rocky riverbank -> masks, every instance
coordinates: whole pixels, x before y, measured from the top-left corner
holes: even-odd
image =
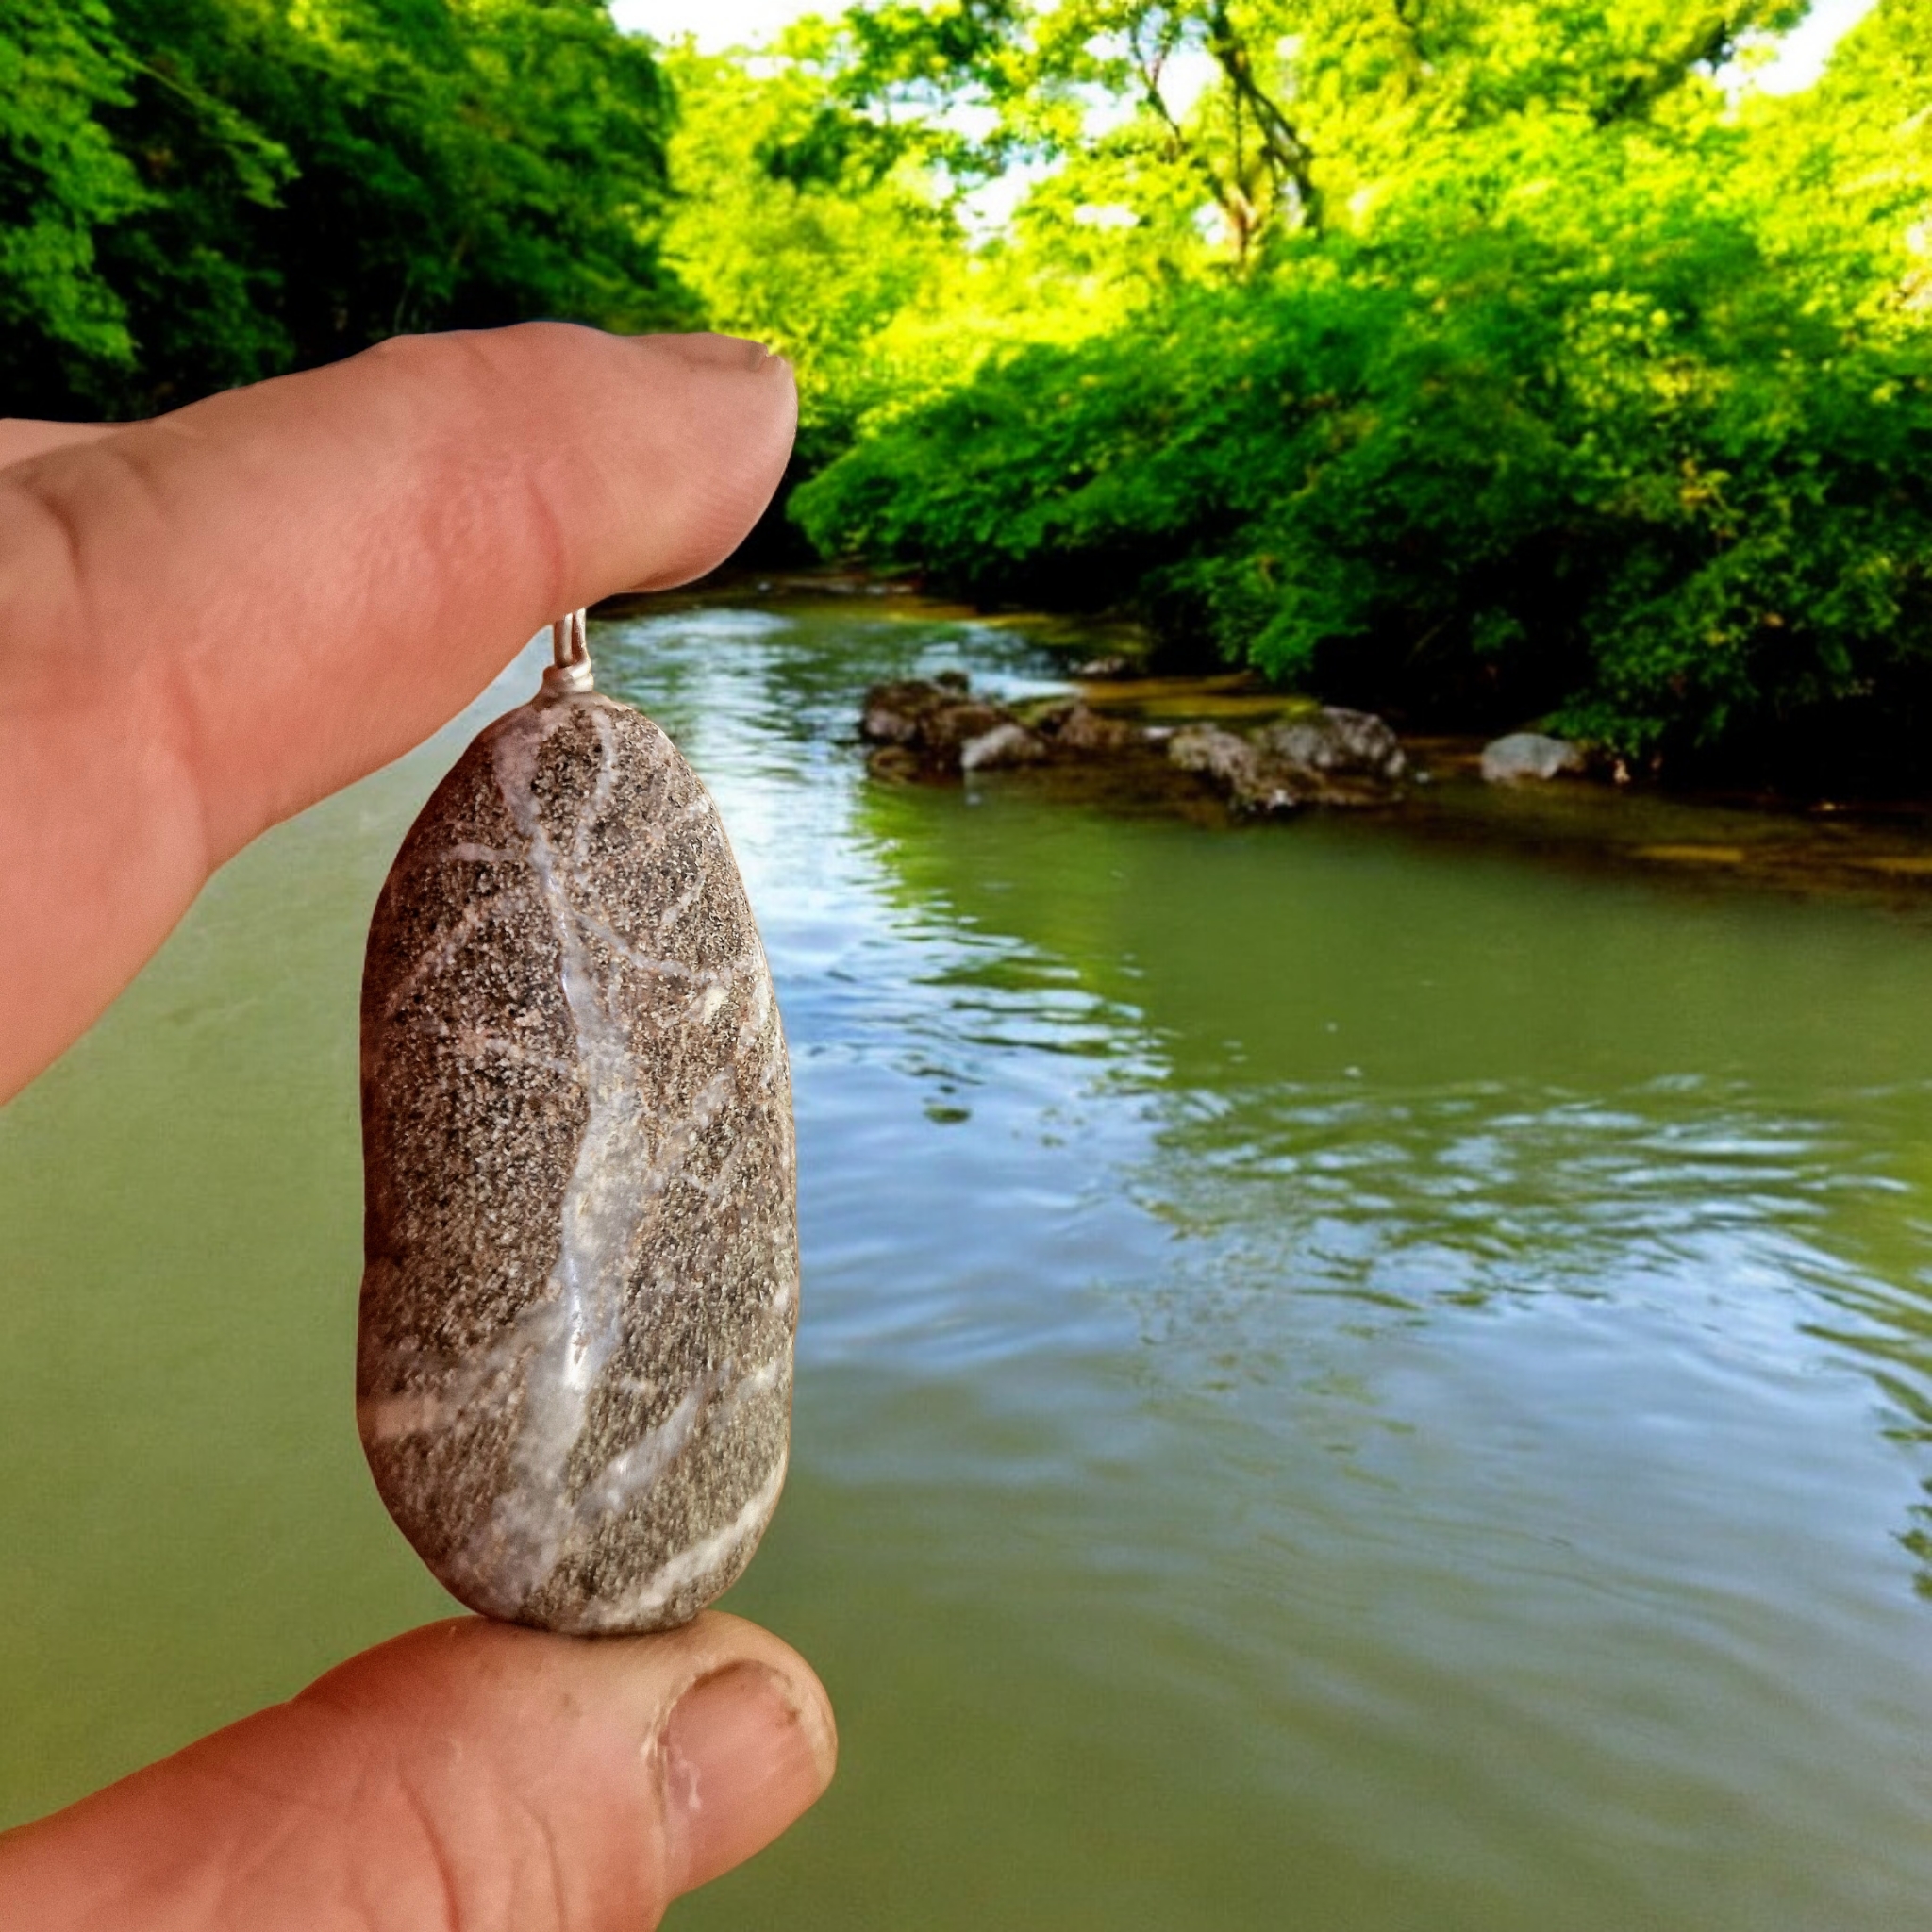
[[[906,680],[874,686],[864,697],[860,733],[874,747],[871,769],[881,777],[943,779],[971,773],[1048,765],[1097,765],[1194,777],[1241,816],[1281,816],[1310,808],[1387,808],[1400,804],[1412,771],[1392,729],[1370,713],[1308,705],[1243,730],[1218,722],[1148,723],[1072,695],[1010,706],[973,691],[964,676],[948,673],[934,680]]]
[[[1279,817],[1309,809],[1386,809],[1402,806],[1421,774],[1389,724],[1370,713],[1227,689],[1240,680],[1176,681],[1166,695],[1184,706],[1191,687],[1206,709],[1233,710],[1234,717],[1156,722],[1133,715],[1135,695],[1144,704],[1151,680],[1096,697],[1081,692],[1008,705],[973,690],[964,675],[946,672],[934,678],[875,684],[865,694],[859,724],[874,774],[886,779],[941,781],[973,773],[1046,766],[1107,767],[1130,779],[1165,783],[1177,774],[1191,777],[1240,817]],[[1478,764],[1485,782],[1510,786],[1583,774],[1588,763],[1579,747],[1537,734],[1522,732],[1483,746]],[[1239,718],[1244,700],[1257,699],[1272,715],[1243,726]]]
[[[1577,871],[1636,871],[1708,889],[1731,883],[1789,892],[1872,898],[1918,917],[1932,909],[1932,818],[1923,807],[1878,811],[1663,794],[1591,763],[1578,746],[1528,731],[1492,740],[1400,737],[1380,718],[1266,692],[1246,678],[1142,679],[1092,675],[1073,691],[1004,702],[951,672],[876,685],[867,691],[858,722],[872,774],[882,782],[950,784],[1007,773],[1074,798],[1228,824],[1328,812],[1378,822],[1410,839],[1516,849]]]
[[[913,585],[820,575],[724,582],[610,603],[598,613],[608,617],[743,609],[821,625],[997,627],[1054,654],[1063,668],[1045,690],[1039,656],[1017,657],[997,685],[926,665],[872,688],[858,709],[871,770],[881,783],[945,786],[990,780],[1120,815],[1174,817],[1221,827],[1322,815],[1370,839],[1391,838],[1518,856],[1574,872],[1656,878],[1705,893],[1731,888],[1870,900],[1917,920],[1932,920],[1932,801],[1791,800],[1754,793],[1667,791],[1539,733],[1493,739],[1391,732],[1404,762],[1397,774],[1381,734],[1337,729],[1353,716],[1273,690],[1249,672],[1196,676],[1142,675],[1139,640],[1122,628],[1022,613],[998,619],[920,596]],[[1355,757],[1323,762],[1291,726],[1312,719]]]

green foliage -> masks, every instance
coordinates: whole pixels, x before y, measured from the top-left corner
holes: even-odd
[[[839,99],[834,52],[824,32],[801,29],[776,74],[755,79],[736,61],[677,50],[668,60],[681,107],[671,163],[683,189],[665,234],[666,258],[697,297],[713,326],[770,342],[792,358],[801,385],[801,455],[809,465],[827,460],[849,442],[856,423],[903,391],[910,373],[885,335],[951,270],[960,252],[960,233],[944,190],[933,177],[935,152],[918,126],[880,124]]]
[[[1887,0],[1809,95],[1732,108],[1707,71],[1740,31],[1740,15],[1527,0],[1515,8],[1395,9],[1434,23],[1429,78],[1367,59],[1361,32],[1322,47],[1314,8],[1295,93],[1313,158],[1297,211],[1233,277],[1206,275],[1137,309],[1130,327],[995,355],[973,379],[875,431],[794,497],[795,512],[823,549],[924,566],[942,584],[983,599],[1141,608],[1171,642],[1254,662],[1283,679],[1434,723],[1500,726],[1544,715],[1628,758],[1819,783],[1932,774],[1932,336],[1926,325],[1928,13],[1924,0]]]
[[[259,375],[334,358],[401,330],[490,325],[548,314],[628,328],[692,319],[691,304],[658,262],[671,96],[647,43],[618,33],[600,0],[113,0],[111,7],[50,0],[0,0],[0,57],[15,60],[25,92],[8,89],[0,152],[12,158],[0,232],[0,292],[21,316],[0,371],[8,388],[0,406],[21,413],[136,413]],[[38,281],[13,262],[46,264]]]
[[[148,199],[130,162],[109,138],[98,116],[126,100],[127,65],[96,0],[7,0],[0,8],[0,379],[10,390],[58,383],[70,358],[125,370],[134,358],[123,305],[100,271],[93,246],[96,230],[143,207]]]
[[[771,342],[793,359],[801,384],[800,465],[823,465],[860,436],[968,380],[990,352],[1023,341],[1072,341],[1119,322],[1169,276],[1169,259],[1141,234],[1133,248],[1074,218],[1063,177],[1041,183],[1009,234],[976,234],[970,200],[1017,152],[998,129],[973,139],[930,112],[944,93],[935,77],[998,46],[991,29],[1005,15],[940,6],[801,22],[755,62],[675,50],[667,60],[680,104],[671,168],[679,191],[665,238],[665,257],[715,326]]]

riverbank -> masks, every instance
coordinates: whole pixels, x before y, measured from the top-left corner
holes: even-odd
[[[1400,784],[1355,804],[1368,836],[1505,852],[1572,871],[1637,874],[1701,892],[1729,889],[1858,899],[1915,917],[1932,917],[1932,801],[1825,800],[1805,805],[1765,794],[1665,790],[1641,780],[1621,784],[1594,775],[1513,785],[1485,784],[1480,774],[1484,740],[1461,734],[1395,734],[1408,769]],[[853,756],[868,756],[874,783],[1000,786],[1114,815],[1169,817],[1229,831],[1292,837],[1292,824],[1269,825],[1234,808],[1213,778],[1176,767],[1166,754],[1171,735],[1195,726],[1241,735],[1307,716],[1319,708],[1243,672],[1199,678],[1131,675],[1139,641],[1130,626],[1030,612],[987,613],[923,595],[915,583],[843,572],[724,574],[675,592],[613,599],[599,608],[605,617],[658,617],[725,608],[843,612],[868,624],[955,623],[1024,641],[1036,654],[1035,675],[974,685],[974,693],[1028,719],[1074,702],[1091,718],[1133,725],[1137,740],[1101,747],[1101,755],[1041,759],[959,774],[956,760],[927,761],[864,736],[856,714],[848,740]]]

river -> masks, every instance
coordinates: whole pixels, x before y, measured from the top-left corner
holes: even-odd
[[[1932,1872],[1932,921],[1874,899],[1766,890],[1336,819],[1246,830],[1056,798],[1017,777],[951,790],[869,782],[851,727],[867,681],[954,666],[1017,694],[1053,674],[1027,634],[903,600],[822,598],[654,612],[594,628],[601,684],[658,716],[711,786],[734,836],[775,970],[796,1068],[806,1284],[792,1474],[773,1532],[728,1607],[769,1623],[817,1662],[841,1711],[844,1757],[834,1791],[786,1841],[670,1916],[672,1927],[1216,1932],[1876,1932],[1923,1924]],[[0,1116],[0,1322],[10,1395],[0,1452],[0,1822],[43,1810],[297,1686],[350,1651],[448,1607],[385,1519],[357,1451],[349,1392],[360,1225],[355,1030],[362,927],[403,826],[470,731],[535,686],[528,654],[457,727],[244,853],[94,1033]]]

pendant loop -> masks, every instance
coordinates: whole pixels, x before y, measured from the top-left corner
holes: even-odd
[[[552,622],[553,663],[543,673],[541,690],[542,695],[557,696],[588,692],[594,689],[593,674],[587,644],[586,611],[582,608]]]

